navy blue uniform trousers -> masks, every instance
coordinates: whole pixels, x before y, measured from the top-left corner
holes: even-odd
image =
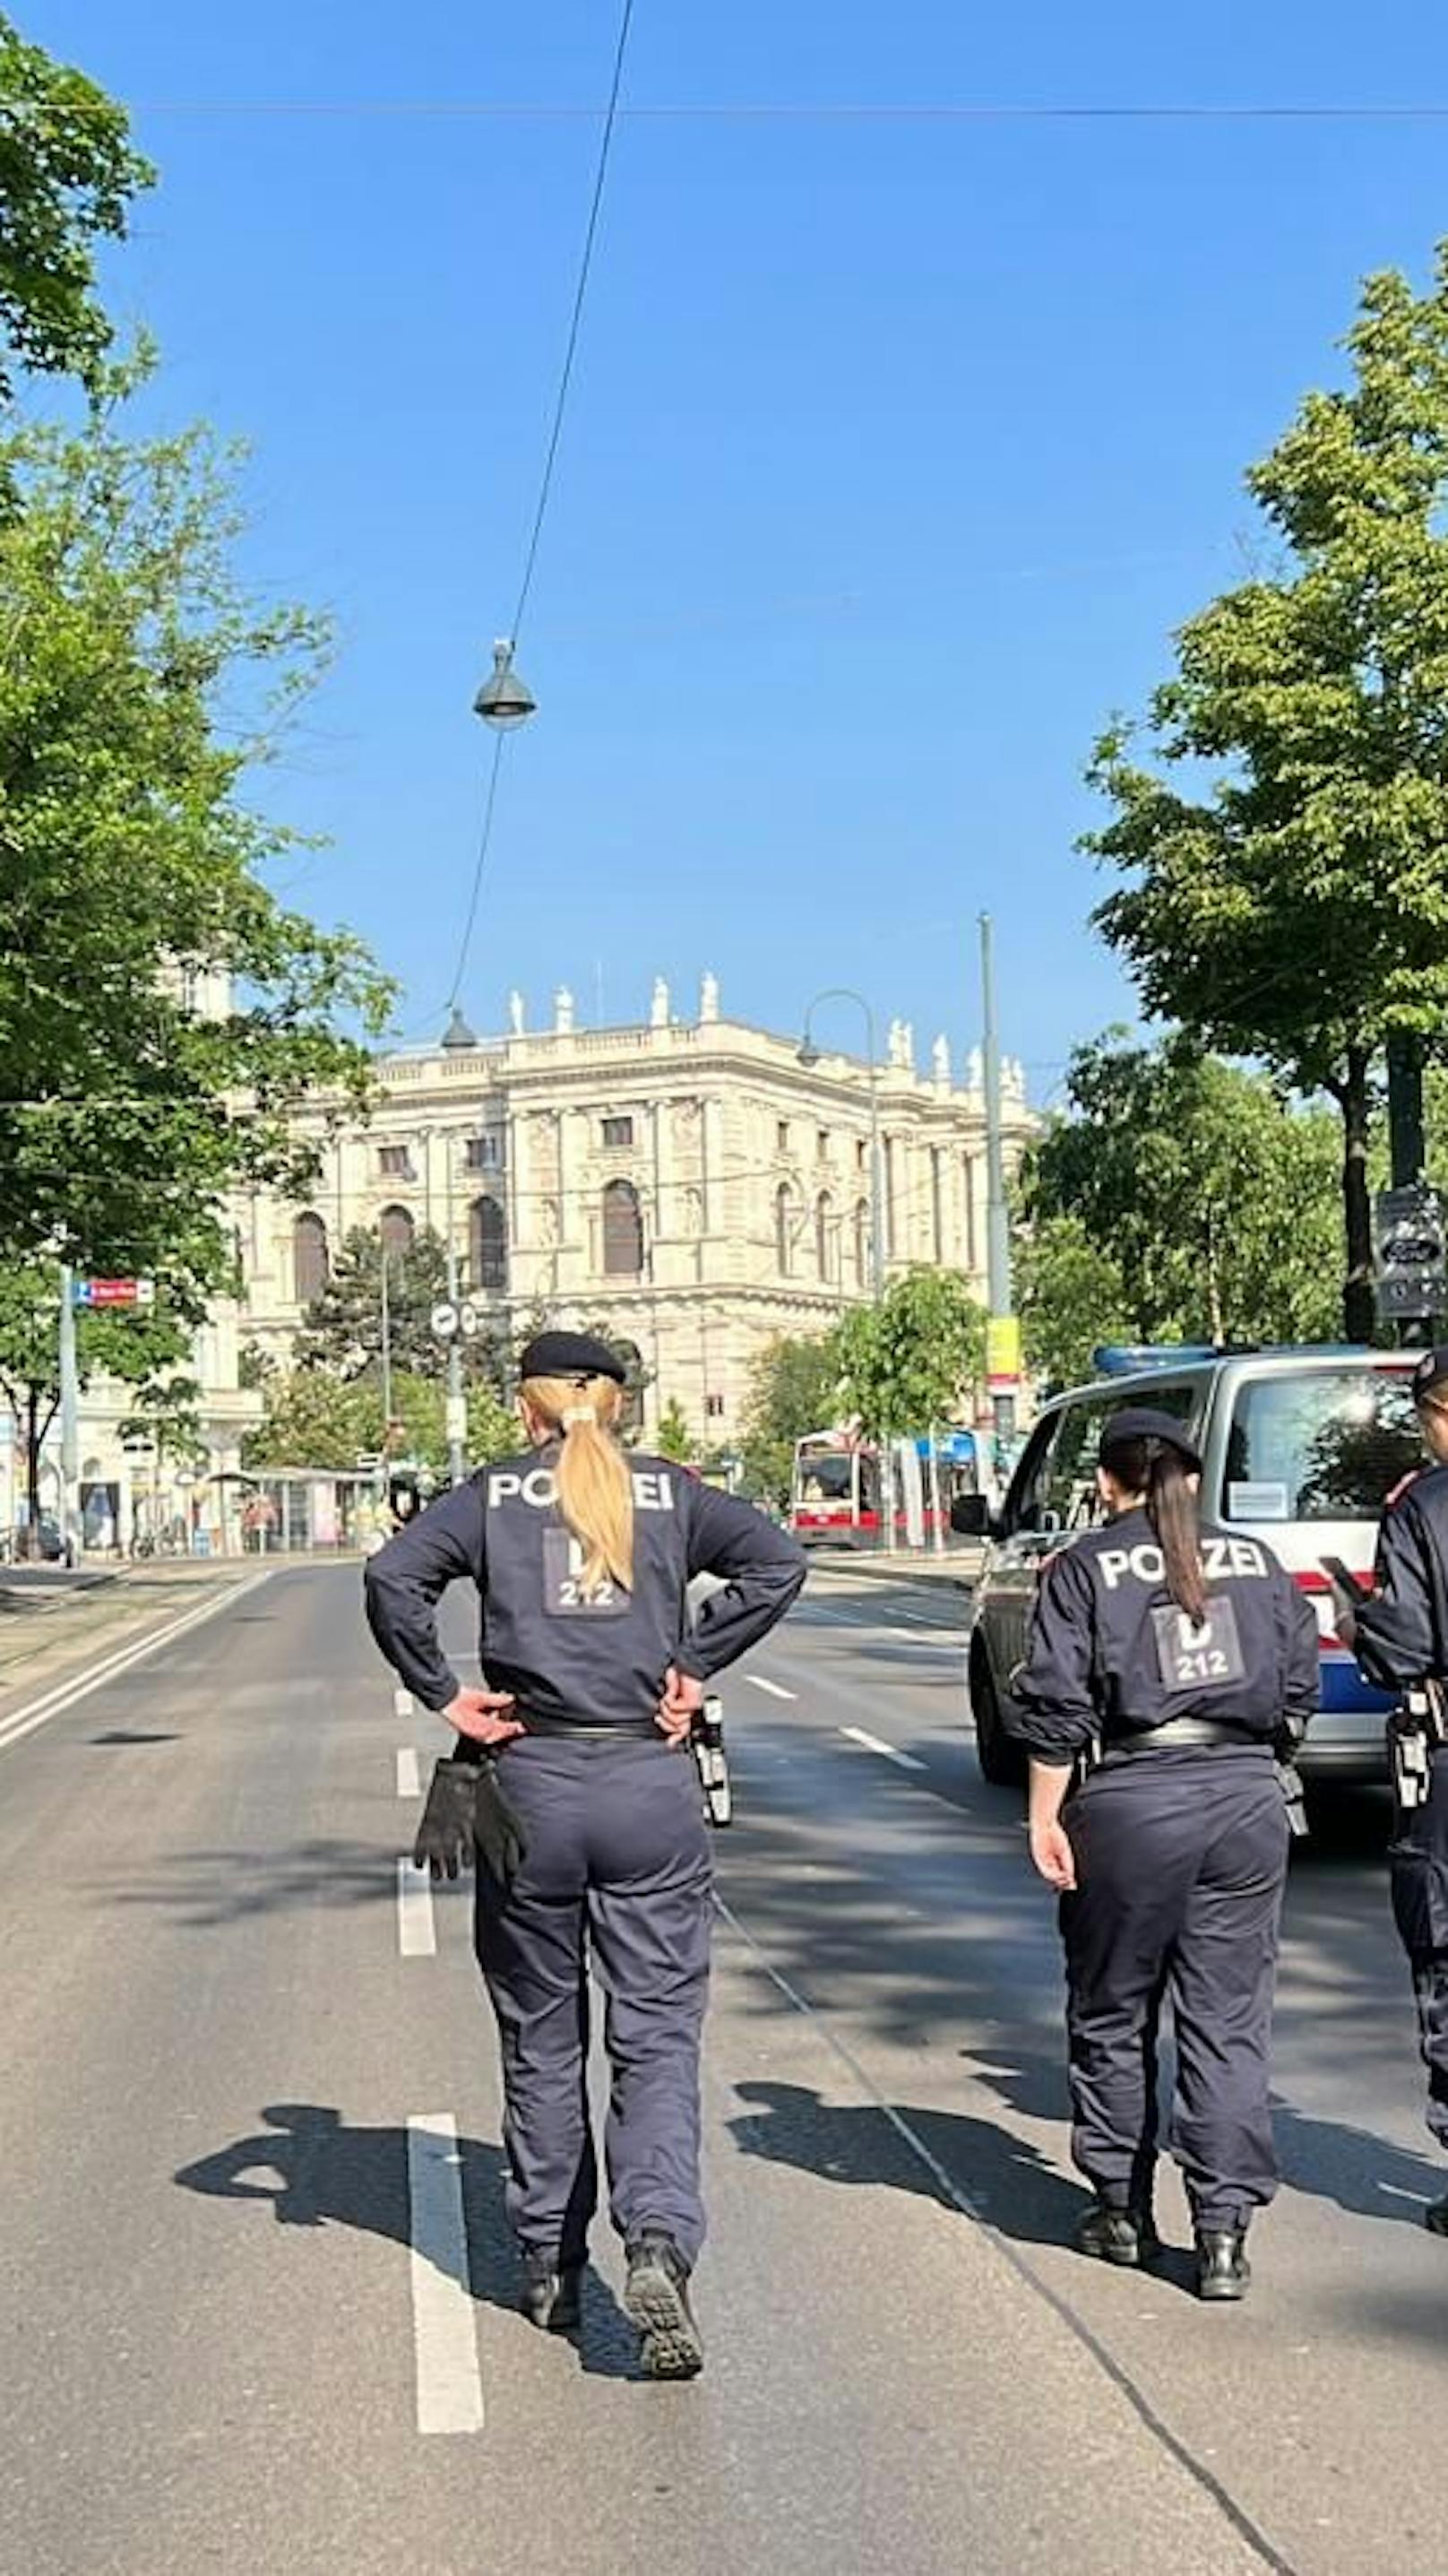
[[[1429,2080],[1428,2128],[1448,2148],[1448,1749],[1439,1749],[1432,1755],[1429,1796],[1419,1808],[1398,1811],[1395,1835],[1390,1851],[1390,1877],[1394,1916],[1412,1971],[1422,2053]]]
[[[605,2156],[612,2221],[627,2243],[650,2224],[668,2232],[692,2265],[705,2237],[699,2178],[699,2057],[709,1973],[711,1859],[695,1765],[688,1753],[642,1739],[534,1738],[510,1743],[500,1761],[500,1780],[525,1832],[528,1856],[506,1896],[481,1866],[477,1882],[476,1949],[499,2027],[504,2087],[508,2214],[523,2248],[564,2266],[582,2262],[597,2201],[597,2168],[588,2096],[590,1958],[605,1997],[604,2036],[611,2077]]]
[[[1149,2205],[1158,2143],[1157,2040],[1162,2001],[1172,2003],[1177,2067],[1176,2105],[1169,2143],[1183,2171],[1197,2225],[1238,2229],[1275,2194],[1277,2170],[1269,2107],[1270,2024],[1289,1835],[1285,1805],[1271,1752],[1246,1749],[1206,1753],[1149,1752],[1094,1771],[1061,1816],[1076,1855],[1078,1889],[1061,1901],[1066,1956],[1074,2160],[1104,2200],[1115,2205]]]

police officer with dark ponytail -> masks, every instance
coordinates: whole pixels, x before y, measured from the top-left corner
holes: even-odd
[[[1054,1555],[1042,1575],[1025,1662],[1013,1680],[1011,1726],[1030,1751],[1030,1848],[1037,1870],[1062,1896],[1074,2158],[1096,2195],[1077,2235],[1082,2251],[1117,2265],[1138,2265],[1160,2253],[1152,2206],[1157,2143],[1157,2031],[1163,1999],[1173,2004],[1178,2097],[1171,2140],[1193,2210],[1198,2294],[1209,2300],[1240,2300],[1251,2276],[1243,2247],[1252,2213],[1272,2199],[1278,2179],[1269,2108],[1269,2034],[1290,1824],[1282,1771],[1319,1701],[1319,1644],[1313,1611],[1269,1549],[1255,1538],[1201,1524],[1197,1505],[1201,1460],[1183,1426],[1163,1411],[1133,1407],[1105,1424],[1096,1479],[1108,1518]]]
[[[457,1730],[456,1757],[438,1763],[417,1854],[452,1877],[477,1854],[476,1944],[501,2039],[509,2214],[524,2254],[523,2310],[540,2328],[574,2329],[598,2182],[587,2086],[590,1960],[605,1990],[604,2043],[612,2074],[605,2156],[612,2218],[627,2250],[626,2308],[641,2332],[643,2368],[654,2377],[692,2377],[704,2354],[687,2284],[701,2246],[699,2056],[709,1970],[711,1867],[698,1778],[686,1744],[709,1678],[757,1643],[789,1608],[805,1577],[803,1551],[752,1507],[618,1441],[625,1371],[608,1346],[584,1334],[545,1332],[522,1353],[520,1407],[530,1449],[484,1468],[402,1529],[365,1569],[368,1618],[381,1649],[413,1694]],[[436,1604],[451,1581],[470,1580],[480,1601],[482,1688],[463,1688],[437,1640]],[[723,1579],[691,1620],[687,1586],[701,1573]]]

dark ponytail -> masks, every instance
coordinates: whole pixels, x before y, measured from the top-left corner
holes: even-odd
[[[1202,1557],[1199,1506],[1186,1463],[1177,1449],[1157,1438],[1133,1438],[1103,1446],[1101,1464],[1126,1492],[1143,1497],[1149,1523],[1163,1553],[1166,1587],[1175,1605],[1199,1625],[1205,1614],[1207,1597]]]

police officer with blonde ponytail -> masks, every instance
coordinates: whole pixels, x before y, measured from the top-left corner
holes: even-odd
[[[1108,1419],[1101,1438],[1097,1482],[1108,1518],[1054,1555],[1042,1576],[1025,1662],[1013,1679],[1010,1729],[1030,1750],[1030,1843],[1036,1869],[1062,1896],[1074,2158],[1096,2195],[1077,2234],[1083,2253],[1133,2267],[1159,2254],[1152,2195],[1157,2146],[1157,2027],[1163,2000],[1171,1999],[1178,2068],[1172,2148],[1183,2170],[1195,2230],[1197,2291],[1205,2300],[1241,2299],[1250,2279],[1244,2244],[1252,2213],[1274,2197],[1277,2175],[1269,2106],[1269,2040],[1279,1921],[1288,1860],[1290,1757],[1319,1701],[1319,1647],[1312,1609],[1261,1541],[1201,1522],[1198,1505],[1201,1460],[1185,1427],[1164,1411],[1133,1407]]]
[[[641,2332],[643,2369],[654,2377],[692,2377],[704,2356],[688,2285],[701,2245],[699,2054],[709,1966],[711,1864],[697,1778],[686,1744],[709,1678],[754,1646],[785,1613],[804,1581],[803,1551],[752,1507],[618,1442],[625,1372],[609,1346],[587,1335],[545,1332],[522,1353],[520,1407],[530,1449],[480,1470],[404,1528],[365,1568],[368,1619],[384,1655],[416,1698],[457,1730],[457,1757],[439,1764],[418,1844],[419,1858],[452,1875],[477,1852],[476,1948],[501,2035],[509,2215],[523,2252],[523,2311],[542,2328],[576,2328],[598,2177],[587,2090],[590,1960],[605,1992],[604,2039],[612,2076],[605,2149],[612,2220],[627,2249],[626,2309]],[[480,1599],[482,1688],[463,1687],[437,1641],[436,1605],[449,1582],[470,1579]],[[686,1588],[700,1573],[724,1580],[691,1620]]]

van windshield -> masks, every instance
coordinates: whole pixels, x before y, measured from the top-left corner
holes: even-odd
[[[1250,1522],[1376,1520],[1397,1484],[1424,1460],[1406,1372],[1347,1367],[1244,1380],[1236,1391],[1220,1506],[1225,1519]]]

